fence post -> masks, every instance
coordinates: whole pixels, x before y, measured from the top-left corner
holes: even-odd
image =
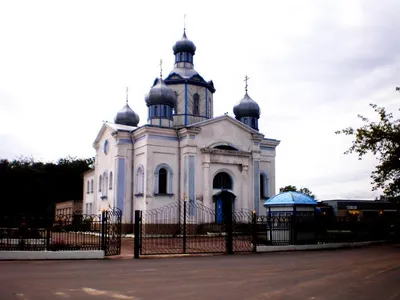
[[[50,221],[49,219],[48,223],[46,230],[46,251],[50,251],[50,242],[52,230],[51,231],[52,225],[51,223],[50,225]]]
[[[232,224],[233,214],[231,210],[229,215],[225,214],[224,214],[223,218],[226,225],[227,236],[226,237],[226,249],[228,254],[233,254],[233,228]]]
[[[139,258],[140,244],[140,233],[141,235],[140,229],[140,225],[141,219],[140,215],[141,211],[139,210],[135,210],[134,229],[134,258],[137,259]]]
[[[101,250],[106,251],[105,233],[106,229],[106,217],[107,211],[103,210],[102,213],[102,222],[101,239]]]
[[[257,252],[257,219],[257,215],[255,211],[253,211],[252,216],[252,223],[251,227],[252,237],[252,252]]]
[[[184,207],[183,214],[184,212],[183,221],[183,253],[185,254],[187,250],[187,244],[186,246],[187,240],[187,230],[186,226],[187,220],[187,201],[184,201]]]

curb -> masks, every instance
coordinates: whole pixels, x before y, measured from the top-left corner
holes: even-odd
[[[358,248],[367,246],[371,245],[382,244],[387,241],[367,241],[365,242],[339,243],[316,244],[310,245],[299,245],[277,246],[257,246],[257,253],[280,252],[297,251],[328,250],[341,249]]]
[[[264,253],[281,252],[306,251],[331,250],[340,249],[344,249],[359,248],[374,245],[378,245],[383,244],[388,242],[383,240],[381,241],[368,241],[364,242],[342,243],[312,244],[314,245],[298,245],[276,246],[257,246],[257,252],[238,252],[233,255],[247,255]],[[141,255],[139,259],[156,259],[167,258],[190,257],[206,257],[211,256],[228,255],[225,253],[205,253],[201,254],[174,254],[152,255]],[[114,259],[134,259],[133,254],[127,255],[123,255],[115,256],[105,257],[105,259],[113,260]]]

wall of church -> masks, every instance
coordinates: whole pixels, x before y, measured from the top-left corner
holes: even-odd
[[[145,157],[145,185],[144,205],[147,210],[158,208],[178,200],[178,178],[179,174],[178,169],[178,143],[176,137],[159,135],[157,136],[152,136],[148,137],[145,146],[147,155]],[[159,172],[162,167],[167,171],[167,184],[166,182],[167,189],[166,193],[159,193]]]
[[[112,130],[108,127],[106,127],[104,132],[98,143],[98,147],[96,151],[95,175],[96,179],[96,185],[94,186],[95,194],[93,213],[100,214],[103,209],[107,209],[114,206],[115,178],[116,174],[115,169],[115,163],[114,159],[116,155],[116,140],[111,135]]]

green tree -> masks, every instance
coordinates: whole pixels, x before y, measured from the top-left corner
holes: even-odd
[[[55,162],[46,162],[36,161],[32,158],[21,157],[13,160],[0,159],[0,189],[2,192],[1,202],[2,208],[0,215],[10,215],[24,213],[43,213],[52,209],[52,205],[58,202],[70,200],[80,200],[83,196],[83,182],[82,173],[86,171],[93,165],[94,159],[92,158],[83,159],[72,157],[62,158]]]
[[[383,189],[384,194],[391,197],[395,197],[400,195],[400,119],[393,119],[393,113],[388,113],[384,107],[379,107],[375,104],[369,104],[379,116],[379,122],[372,122],[367,118],[361,115],[357,115],[365,124],[359,128],[355,129],[350,127],[334,132],[337,134],[349,135],[354,137],[352,144],[344,154],[357,153],[360,161],[365,154],[370,153],[376,156],[379,162],[375,168],[371,175],[372,180],[371,184],[373,185],[372,190]]]
[[[297,187],[292,185],[287,185],[289,186],[281,187],[279,191],[280,193],[285,192],[293,191],[295,192],[299,192],[309,196],[313,198],[314,199],[316,199],[316,196],[307,188],[303,188],[297,189]]]

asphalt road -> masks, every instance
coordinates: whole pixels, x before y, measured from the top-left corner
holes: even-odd
[[[179,299],[257,300],[261,299],[346,300],[370,299],[389,300],[400,299],[400,246],[375,246],[370,248],[328,251],[295,252],[199,257],[162,258],[133,260],[129,259],[118,259],[98,261],[64,261],[0,262],[0,299],[42,300],[51,299],[127,299],[138,300]]]

